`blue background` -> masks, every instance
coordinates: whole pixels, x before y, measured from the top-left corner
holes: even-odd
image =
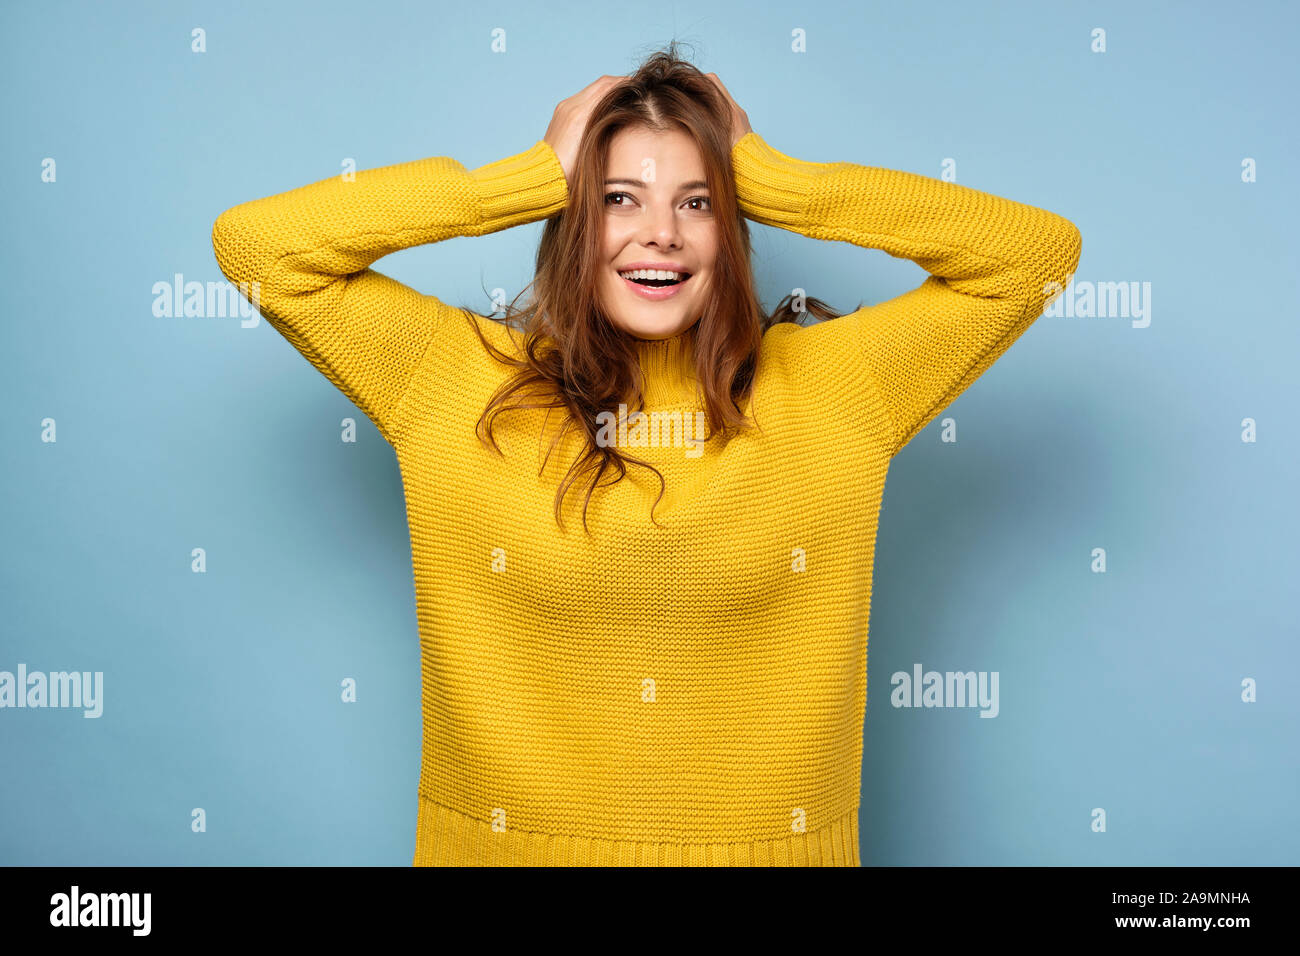
[[[555,104],[603,74],[622,74],[675,35],[693,44],[696,65],[718,73],[768,143],[798,158],[894,167],[937,177],[950,156],[962,184],[1056,211],[1080,227],[1084,252],[1075,280],[1152,283],[1151,326],[1116,317],[1044,318],[893,461],[880,520],[873,593],[861,819],[864,864],[1300,864],[1297,653],[1297,214],[1294,4],[971,3],[691,3],[617,10],[600,3],[171,3],[6,5],[0,15],[4,107],[0,449],[0,669],[104,671],[104,716],[90,721],[75,710],[0,710],[0,864],[410,864],[420,749],[420,673],[409,542],[396,455],[367,420],[264,321],[153,316],[154,282],[223,281],[209,244],[212,221],[227,207],[338,174],[345,156],[364,168],[447,154],[472,167],[525,150],[543,136]],[[796,285],[846,311],[914,288],[926,275],[908,260],[753,225],[762,297],[769,308]],[[529,279],[540,224],[391,255],[378,268],[442,300],[491,311],[484,288],[517,292]],[[1001,713],[890,707],[891,673],[924,668],[1000,672]],[[357,417],[359,442],[339,443],[338,420]],[[960,420],[959,443],[940,442],[943,417]],[[339,703],[342,678],[358,680],[358,703]],[[1258,183],[1241,182],[1242,157],[1257,159]],[[1107,549],[1108,573],[1091,573],[1092,548]],[[39,440],[44,417],[58,420],[58,443]],[[207,549],[207,573],[190,572],[193,547]],[[1242,679],[1258,680],[1258,703],[1241,702]],[[191,28],[206,29],[207,53],[191,53]],[[191,808],[206,809],[207,833],[191,833]],[[1090,52],[1092,28],[1107,30],[1107,53]],[[1258,443],[1240,441],[1244,417],[1258,421]],[[1107,810],[1107,833],[1091,831],[1091,808]],[[793,28],[807,30],[807,53],[790,52]],[[57,183],[40,182],[43,158],[57,160]],[[493,28],[507,30],[507,52],[490,52]]]

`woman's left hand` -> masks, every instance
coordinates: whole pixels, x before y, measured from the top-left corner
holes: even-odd
[[[752,131],[747,115],[737,104],[715,73],[705,74],[717,87],[731,108],[731,147],[735,145],[743,136]]]

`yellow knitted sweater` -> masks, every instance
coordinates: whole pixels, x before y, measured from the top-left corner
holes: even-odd
[[[910,258],[931,274],[918,288],[891,300],[807,327],[779,323],[764,336],[753,393],[742,409],[762,426],[687,454],[679,431],[627,451],[661,470],[668,486],[650,522],[659,479],[641,466],[592,496],[585,535],[581,515],[585,484],[566,495],[563,532],[553,517],[556,488],[579,446],[561,446],[541,474],[543,412],[510,413],[496,423],[504,458],[479,443],[474,424],[509,370],[486,354],[463,313],[369,268],[394,250],[459,236],[481,235],[548,217],[566,205],[567,187],[561,164],[546,142],[472,171],[446,156],[366,170],[233,207],[215,220],[213,241],[217,262],[231,282],[258,282],[258,306],[266,319],[365,413],[396,451],[406,495],[422,660],[423,743],[414,864],[859,864],[858,821],[872,569],[879,509],[890,458],[974,380],[1044,311],[1050,282],[1065,284],[1077,265],[1082,243],[1075,225],[1051,212],[918,174],[847,163],[815,163],[789,158],[751,131],[733,147],[732,163],[743,212],[754,221]],[[699,408],[684,337],[639,344],[647,382],[645,410],[662,423]],[[511,341],[500,322],[479,318],[491,340],[508,351]]]

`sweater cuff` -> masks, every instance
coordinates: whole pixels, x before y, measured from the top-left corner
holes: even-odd
[[[567,182],[561,163],[551,146],[542,139],[529,148],[515,155],[486,164],[468,173],[477,187],[481,212],[481,222],[484,232],[492,232],[547,217],[562,209],[567,201]]]
[[[791,157],[770,146],[754,131],[747,133],[732,147],[732,162],[738,197],[743,211],[749,216],[765,223],[787,227],[805,224],[816,179],[824,172],[827,164],[808,162]]]

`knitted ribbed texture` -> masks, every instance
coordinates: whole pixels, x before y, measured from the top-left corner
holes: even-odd
[[[624,448],[661,470],[668,485],[650,523],[660,481],[643,467],[594,494],[582,532],[583,483],[565,498],[563,532],[554,521],[555,488],[579,449],[574,436],[542,468],[544,411],[511,412],[496,421],[504,458],[479,444],[474,425],[508,370],[488,357],[462,313],[368,268],[389,251],[455,236],[480,235],[554,214],[568,199],[562,167],[547,143],[472,171],[445,157],[358,172],[238,206],[219,216],[212,235],[219,265],[232,282],[260,280],[260,308],[268,320],[367,415],[396,450],[406,494],[422,656],[423,743],[414,864],[858,864],[857,833],[872,567],[881,495],[891,457],[998,357],[1045,308],[1048,282],[1066,283],[1081,254],[1079,231],[1058,215],[940,180],[874,167],[792,160],[749,132],[732,151],[742,209],[750,218],[818,238],[839,239],[914,260],[932,274],[920,287],[890,301],[807,327],[776,325],[764,337],[754,389],[743,407],[763,427],[689,451],[679,440]],[[639,345],[654,424],[691,423],[698,405],[686,336]],[[479,318],[489,339],[511,348],[503,325]]]

